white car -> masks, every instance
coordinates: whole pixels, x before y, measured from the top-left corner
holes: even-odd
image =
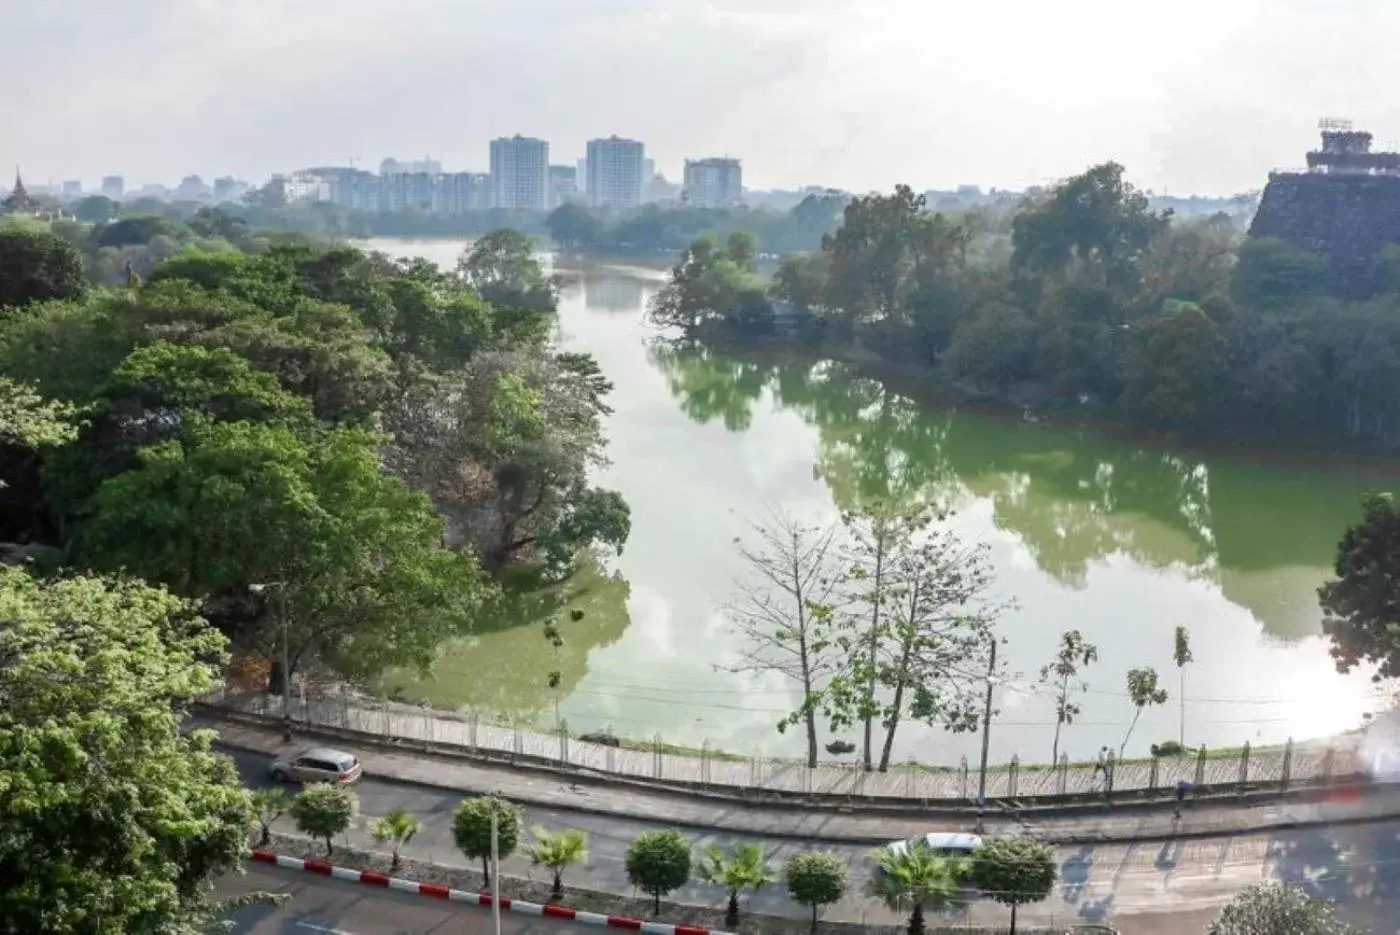
[[[885,847],[887,851],[896,855],[907,854],[911,848],[922,847],[941,857],[968,858],[983,843],[982,838],[974,834],[955,832],[951,833],[929,833],[920,837],[892,842]]]
[[[342,784],[354,782],[360,778],[362,768],[356,757],[346,752],[325,748],[314,748],[292,755],[280,757],[272,763],[269,772],[271,779],[276,782],[292,781],[305,784],[320,783]]]

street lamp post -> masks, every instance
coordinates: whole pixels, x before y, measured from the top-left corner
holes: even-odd
[[[991,642],[983,725],[979,779],[977,822],[977,833],[982,833],[986,801],[986,792],[990,734],[996,665],[997,639],[993,637]]]
[[[281,633],[280,664],[283,704],[283,736],[286,743],[292,742],[292,731],[288,633],[285,617],[279,609],[276,614]],[[284,586],[285,582],[250,584],[249,592],[261,596],[275,588],[280,591]]]

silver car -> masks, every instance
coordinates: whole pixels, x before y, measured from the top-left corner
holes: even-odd
[[[271,779],[277,782],[322,783],[344,784],[354,782],[360,778],[362,771],[361,765],[354,755],[329,748],[314,748],[292,755],[280,757],[272,763],[269,773]]]
[[[925,848],[938,856],[948,858],[968,858],[982,843],[982,839],[973,833],[931,833],[910,840],[890,842],[885,849],[896,855],[903,855],[913,848]]]

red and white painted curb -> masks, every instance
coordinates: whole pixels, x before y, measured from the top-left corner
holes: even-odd
[[[446,900],[488,907],[493,903],[491,894],[458,890],[440,885],[405,880],[374,872],[336,866],[324,861],[302,859],[278,854],[257,848],[251,852],[251,860],[288,869],[299,870],[349,882],[379,887]],[[689,926],[651,922],[578,910],[570,907],[534,903],[502,897],[499,901],[501,910],[623,930],[646,933],[650,935],[728,935],[721,931]]]

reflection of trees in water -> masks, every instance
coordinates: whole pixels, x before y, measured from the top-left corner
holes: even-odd
[[[616,312],[635,312],[641,310],[646,295],[647,283],[639,278],[628,276],[615,270],[588,269],[582,273],[585,308]]]
[[[408,698],[427,700],[441,708],[470,708],[523,721],[535,721],[552,705],[556,692],[547,685],[548,672],[560,671],[559,698],[566,698],[588,674],[588,657],[594,650],[615,644],[630,624],[627,606],[631,585],[618,573],[604,571],[590,562],[559,588],[542,591],[512,603],[509,611],[486,616],[477,622],[476,635],[445,650],[428,679],[418,680],[403,675],[386,681],[386,687],[401,687]],[[564,643],[557,654],[543,634],[543,623],[552,617],[558,621]],[[568,619],[568,610],[583,610],[584,617],[575,623]]]
[[[921,405],[839,363],[775,362],[725,353],[658,348],[654,356],[684,411],[699,422],[721,419],[733,431],[750,427],[753,405],[768,388],[775,399],[816,427],[821,445],[815,472],[826,481],[838,506],[846,509],[871,499],[934,500],[954,506],[972,496],[990,501],[997,527],[1017,534],[1042,570],[1068,585],[1083,586],[1090,563],[1120,553],[1143,565],[1218,581],[1226,598],[1251,610],[1276,637],[1297,638],[1317,630],[1314,590],[1332,562],[1336,541],[1366,487],[1366,481],[1230,458],[1177,453],[1119,442],[1088,431],[1024,424],[1017,420],[936,410]]]
[[[1349,828],[1341,827],[1282,833],[1271,840],[1269,847],[1273,871],[1280,881],[1301,887],[1312,896],[1335,902],[1342,918],[1364,932],[1383,933],[1400,933],[1400,843],[1400,826],[1392,822]]]

